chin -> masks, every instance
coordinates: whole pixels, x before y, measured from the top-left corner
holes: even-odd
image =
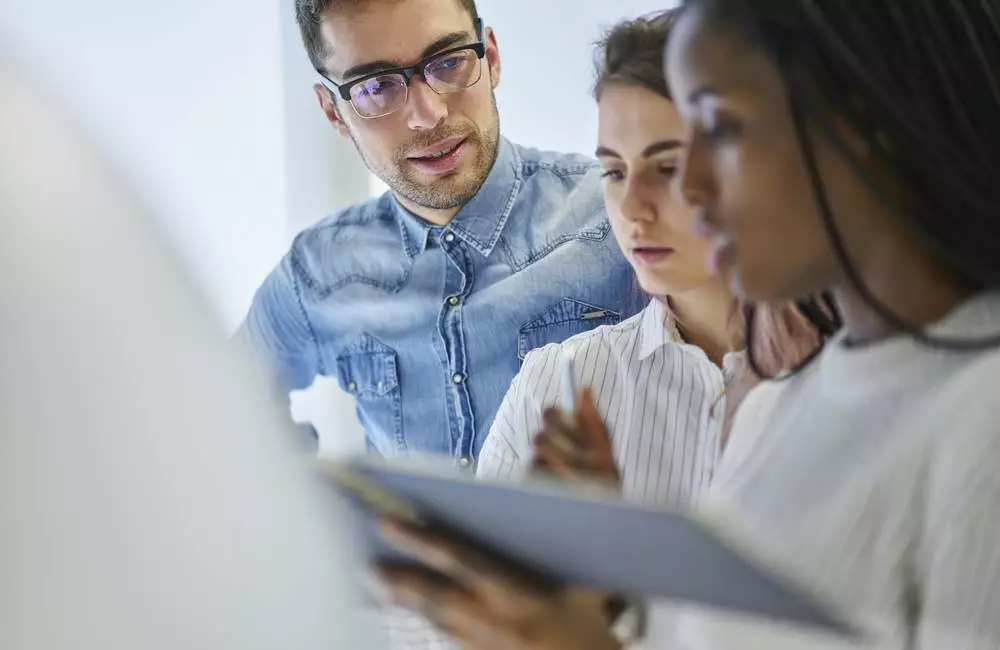
[[[665,296],[678,293],[680,289],[678,283],[663,280],[662,278],[650,277],[644,274],[637,274],[640,285],[643,291],[653,296]]]
[[[786,278],[779,277],[775,274],[755,274],[747,270],[741,270],[737,268],[728,272],[730,288],[734,295],[747,300],[758,302],[782,302],[795,299],[821,291],[823,289],[813,289],[804,288],[800,282],[788,282]]]

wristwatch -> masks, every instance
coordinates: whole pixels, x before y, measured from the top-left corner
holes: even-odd
[[[647,609],[646,604],[642,601],[631,599],[621,595],[613,595],[606,601],[605,610],[612,635],[618,640],[623,650],[637,648],[639,643],[646,637]]]

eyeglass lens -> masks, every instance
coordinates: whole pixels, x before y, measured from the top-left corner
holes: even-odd
[[[351,101],[360,115],[367,117],[377,117],[385,115],[401,108],[407,100],[408,92],[406,78],[400,73],[377,76],[367,79],[351,88]],[[440,94],[454,93],[467,88],[478,82],[481,76],[481,68],[477,54],[471,50],[462,50],[429,61],[424,67],[424,77],[427,84],[436,92]]]

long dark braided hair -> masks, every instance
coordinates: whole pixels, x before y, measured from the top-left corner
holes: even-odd
[[[785,81],[790,110],[821,218],[838,260],[859,296],[887,323],[929,346],[956,351],[980,350],[1000,345],[1000,334],[982,339],[939,338],[903,321],[876,297],[859,274],[835,223],[807,124],[817,126],[835,141],[830,116],[844,118],[864,138],[876,159],[894,174],[903,193],[897,213],[925,245],[974,290],[1000,288],[1000,116],[1000,0],[686,0],[708,12],[709,17],[735,29],[763,47],[776,63]],[[828,325],[838,325],[835,314],[813,302],[807,309],[818,310],[834,318]]]

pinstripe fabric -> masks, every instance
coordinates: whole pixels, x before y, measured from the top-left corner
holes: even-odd
[[[718,437],[725,413],[723,373],[699,348],[683,343],[664,305],[654,300],[642,313],[615,326],[602,327],[530,353],[503,402],[479,457],[478,474],[481,478],[520,479],[530,464],[532,437],[541,427],[541,410],[558,403],[561,392],[559,357],[567,350],[573,358],[573,370],[578,385],[591,388],[607,424],[622,477],[625,498],[653,505],[674,507],[688,505],[707,486],[718,454]]]

